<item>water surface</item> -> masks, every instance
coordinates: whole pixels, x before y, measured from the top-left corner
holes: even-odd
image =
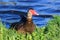
[[[23,12],[27,12],[28,9],[31,8],[35,9],[37,13],[39,13],[41,15],[60,15],[60,0],[17,0],[19,1],[16,0],[11,2],[8,0],[4,1],[4,0],[1,2],[10,2],[5,4],[0,4],[0,11],[6,11],[11,10],[15,10]],[[9,28],[11,23],[18,22],[20,21],[18,20],[22,20],[21,19],[19,15],[15,15],[18,13],[14,14],[8,12],[4,14],[0,12],[0,18],[1,18],[3,23],[6,23],[6,27]],[[41,16],[35,17],[33,15],[33,21],[36,25],[40,27],[40,26],[44,26],[47,25],[48,21],[52,19],[51,17],[46,18],[44,17],[39,17]],[[12,3],[13,2],[15,3]]]

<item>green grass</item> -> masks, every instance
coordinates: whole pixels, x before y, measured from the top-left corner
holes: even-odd
[[[4,26],[0,20],[0,40],[60,40],[60,16],[54,16],[54,19],[50,20],[46,26],[44,27],[38,28],[40,27],[36,27],[35,31],[31,34],[27,33],[27,35],[21,34],[19,34],[14,30],[9,29],[5,28],[5,24]]]

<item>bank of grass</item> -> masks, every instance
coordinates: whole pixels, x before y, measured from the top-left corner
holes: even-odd
[[[60,40],[60,16],[54,16],[54,19],[50,20],[46,26],[45,27],[41,27],[41,28],[36,27],[35,31],[31,34],[26,33],[28,34],[27,35],[21,34],[19,34],[14,30],[9,29],[5,28],[5,27],[1,22],[0,20],[0,40]]]

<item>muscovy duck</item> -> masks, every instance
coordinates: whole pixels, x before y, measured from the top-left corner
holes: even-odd
[[[30,33],[31,34],[35,29],[36,25],[34,24],[32,19],[32,15],[40,15],[38,14],[37,14],[35,10],[31,8],[28,10],[28,11],[26,16],[22,15],[19,16],[21,16],[21,20],[19,22],[13,23],[12,23],[10,28],[13,29],[14,29],[19,33],[25,33],[23,34]]]

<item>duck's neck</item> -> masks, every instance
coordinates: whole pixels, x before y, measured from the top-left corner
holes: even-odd
[[[32,14],[33,13],[29,12],[27,14],[27,22],[30,23],[32,22]]]
[[[27,23],[31,24],[29,23],[32,23],[32,19],[28,19],[27,22]]]

